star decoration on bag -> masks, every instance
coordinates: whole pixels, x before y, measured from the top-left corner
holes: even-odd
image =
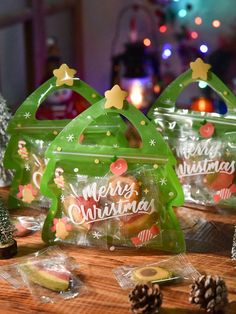
[[[105,108],[108,109],[112,107],[119,109],[122,109],[123,107],[125,98],[129,95],[128,94],[126,91],[120,90],[122,89],[118,86],[120,85],[115,85],[111,90],[107,90],[105,93],[106,102],[105,103]]]
[[[211,65],[203,62],[204,61],[200,58],[197,58],[195,61],[190,63],[190,67],[192,70],[192,79],[198,79],[207,80],[208,78],[208,72],[211,67]]]
[[[75,73],[76,75],[76,70],[68,67],[66,64],[62,64],[59,68],[54,70],[53,73],[56,78],[57,78],[56,82],[56,86],[66,85],[71,86],[73,85],[74,77]]]

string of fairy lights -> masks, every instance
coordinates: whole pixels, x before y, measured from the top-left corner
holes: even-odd
[[[194,3],[186,3],[186,1],[178,0],[148,0],[152,5],[156,6],[155,13],[157,20],[157,28],[158,32],[166,37],[171,33],[171,29],[177,20],[180,25],[182,24],[181,30],[176,37],[177,41],[186,40],[198,41],[196,44],[199,50],[203,55],[209,53],[209,49],[208,45],[205,41],[201,41],[201,37],[200,26],[204,26],[211,27],[215,29],[219,29],[222,25],[222,21],[217,18],[212,17],[211,21],[207,20],[207,21],[200,15],[193,15],[192,12],[194,8]],[[165,60],[169,59],[173,53],[172,45],[169,43],[164,43],[162,47],[161,57]],[[149,38],[144,38],[143,42],[145,46],[150,46],[153,44]],[[186,24],[192,24],[191,28],[186,26]],[[192,18],[189,21],[189,16]]]

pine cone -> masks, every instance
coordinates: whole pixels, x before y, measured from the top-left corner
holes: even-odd
[[[204,275],[193,281],[195,282],[191,286],[190,298],[189,299],[190,303],[197,304],[201,308],[205,309],[208,312],[212,313],[216,313],[222,310],[223,308],[228,302],[226,285],[223,279],[218,276]]]
[[[158,284],[137,284],[130,294],[129,297],[131,304],[131,309],[133,313],[140,314],[153,314],[158,313],[162,303],[162,299],[163,297]]]

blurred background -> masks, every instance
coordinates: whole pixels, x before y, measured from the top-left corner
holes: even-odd
[[[71,67],[77,69],[77,75],[101,93],[110,88],[113,84],[118,83],[125,89],[129,91],[129,100],[142,111],[146,112],[152,103],[169,83],[189,67],[189,63],[199,57],[211,64],[213,71],[236,93],[236,17],[234,8],[235,0],[220,1],[210,0],[85,0],[0,0],[0,92],[7,101],[13,112],[31,92],[43,82],[52,76],[52,70],[62,63],[66,63]],[[202,81],[188,87],[177,101],[177,106],[189,108],[197,101],[197,105],[209,111],[220,111],[221,101]],[[62,95],[54,95],[50,101],[66,103],[66,97],[72,97],[64,91]],[[83,110],[85,104],[81,104],[79,111]]]

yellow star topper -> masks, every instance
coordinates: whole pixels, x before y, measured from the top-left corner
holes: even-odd
[[[106,97],[105,108],[107,109],[113,107],[118,109],[122,109],[123,107],[125,98],[129,95],[128,94],[126,91],[120,90],[122,89],[118,86],[120,85],[114,85],[112,89],[105,92],[105,99]]]
[[[211,65],[203,62],[204,61],[200,58],[197,58],[195,61],[190,63],[190,67],[192,70],[192,79],[198,79],[207,80],[208,78],[208,72],[211,67]]]
[[[56,78],[57,78],[56,82],[56,86],[60,86],[65,84],[66,85],[71,86],[73,85],[74,77],[76,70],[68,67],[66,64],[62,64],[59,68],[54,70],[53,73]]]

